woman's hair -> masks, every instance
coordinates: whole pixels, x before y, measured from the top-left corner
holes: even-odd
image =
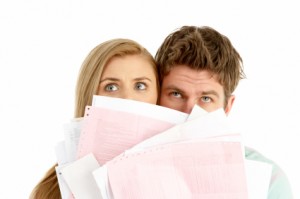
[[[75,117],[82,117],[84,113],[85,107],[86,105],[90,105],[92,100],[92,96],[96,94],[97,92],[100,80],[104,67],[112,58],[117,56],[120,57],[128,55],[140,55],[145,57],[150,62],[154,69],[157,81],[157,88],[159,88],[159,84],[156,65],[155,61],[152,55],[143,47],[137,43],[131,40],[125,39],[114,39],[103,43],[95,47],[89,54],[83,63],[79,75],[77,82],[75,102]]]
[[[75,103],[75,107],[74,118],[83,117],[86,105],[91,105],[93,95],[97,95],[98,88],[102,73],[104,68],[112,58],[117,57],[121,57],[129,55],[140,55],[146,58],[153,67],[156,76],[157,82],[157,88],[159,88],[159,82],[157,73],[157,69],[155,61],[152,55],[143,47],[138,43],[132,40],[126,39],[113,39],[102,43],[95,47],[88,55],[84,61],[81,67],[77,81],[76,90]],[[36,186],[33,190],[30,196],[30,199],[60,199],[61,197],[56,174],[55,168],[56,164],[52,166],[42,179]]]

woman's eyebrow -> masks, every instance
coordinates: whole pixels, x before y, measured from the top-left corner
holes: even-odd
[[[111,77],[107,77],[105,78],[101,80],[100,79],[100,83],[104,82],[105,81],[121,81],[117,78]]]
[[[138,77],[134,79],[136,81],[147,80],[151,82],[153,81],[149,78],[147,77],[142,76],[144,77]]]

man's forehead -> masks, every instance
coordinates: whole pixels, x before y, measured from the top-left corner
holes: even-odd
[[[177,81],[180,79],[186,79],[187,81],[191,81],[195,83],[196,83],[199,81],[206,81],[204,80],[217,81],[218,83],[218,75],[213,73],[213,72],[206,70],[197,70],[184,65],[178,65],[176,66],[175,66],[163,77],[163,81],[166,77],[169,81],[175,80],[173,81]]]
[[[216,75],[209,71],[205,70],[200,70],[192,69],[186,66],[177,66],[172,69],[168,75],[166,75],[162,82],[162,89],[172,90],[176,90],[183,93],[189,92],[202,93],[216,93],[221,92],[223,91],[223,87],[219,82]]]

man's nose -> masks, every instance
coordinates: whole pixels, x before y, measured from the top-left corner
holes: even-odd
[[[197,100],[193,99],[188,99],[185,104],[183,112],[188,113],[186,114],[190,114],[191,113],[194,106],[197,102]]]

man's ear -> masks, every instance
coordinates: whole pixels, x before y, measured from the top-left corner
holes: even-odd
[[[233,96],[232,94],[228,99],[226,109],[225,107],[225,112],[228,117],[228,115],[229,113],[232,108],[235,98],[234,94]]]

